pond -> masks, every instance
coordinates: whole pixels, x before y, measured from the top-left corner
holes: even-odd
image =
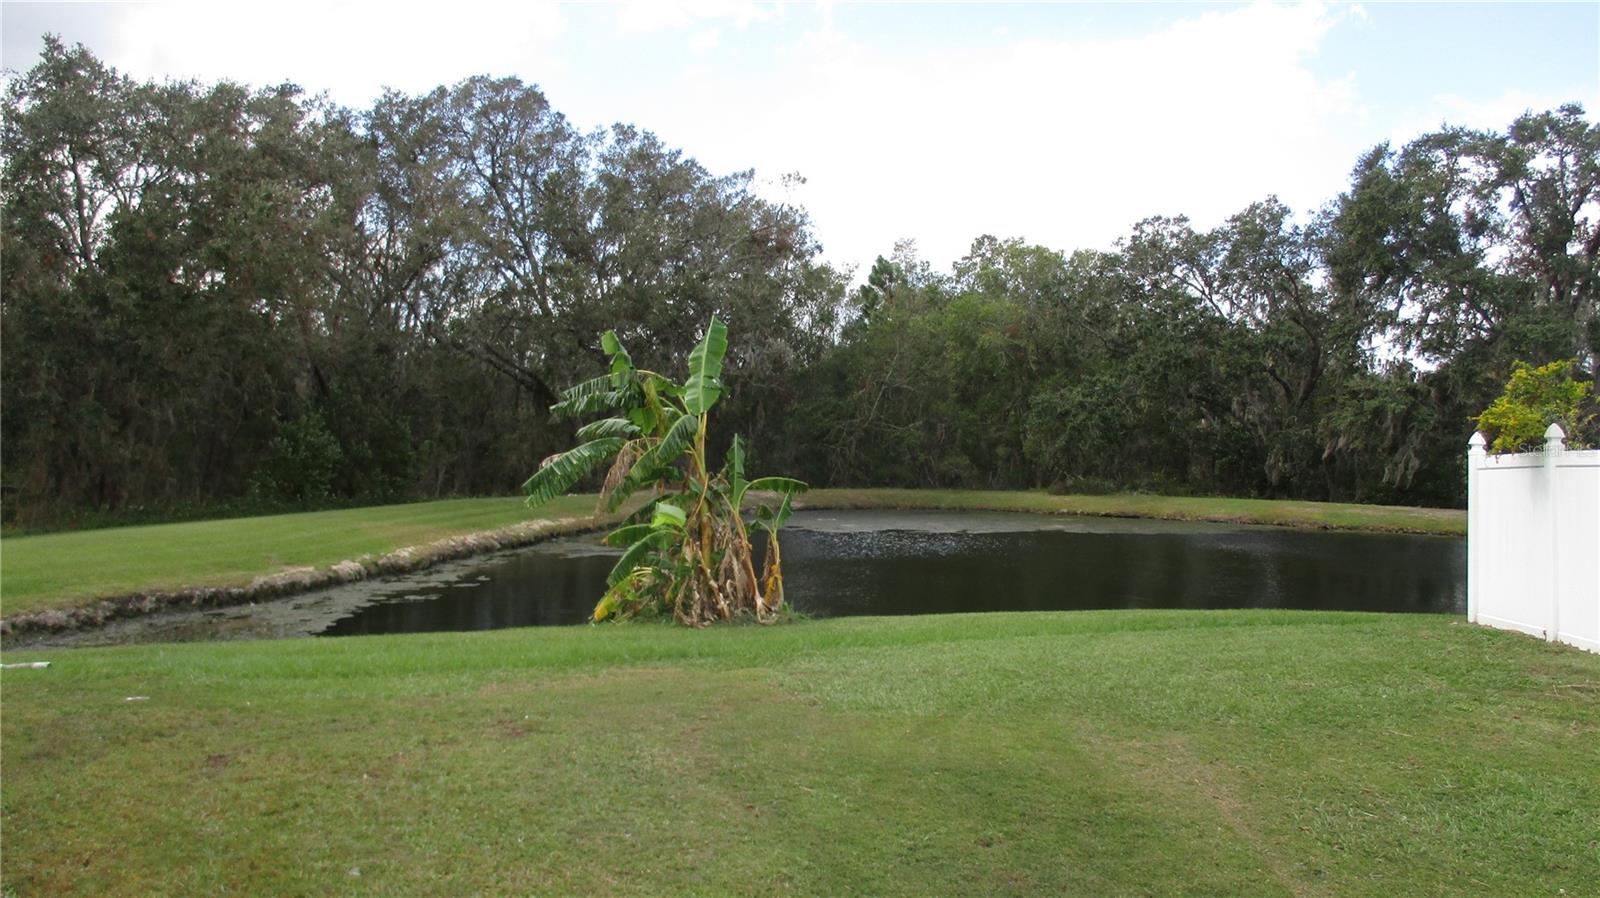
[[[783,534],[787,596],[795,607],[816,617],[999,611],[1143,608],[1274,608],[1400,612],[1463,613],[1465,602],[1465,544],[1460,538],[1312,531],[1256,526],[1007,513],[1001,512],[799,511]],[[590,534],[455,563],[407,577],[364,582],[252,606],[164,613],[50,641],[77,644],[138,641],[455,631],[585,622],[618,555]]]

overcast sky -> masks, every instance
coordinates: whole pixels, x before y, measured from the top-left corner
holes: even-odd
[[[916,239],[923,256],[943,270],[979,235],[1015,236],[1061,249],[1106,248],[1141,217],[1184,213],[1206,226],[1271,193],[1303,211],[1336,197],[1359,153],[1382,140],[1399,143],[1446,123],[1501,129],[1521,112],[1577,101],[1600,113],[1600,3],[1215,5],[1209,4],[1049,4],[959,5],[709,2],[471,4],[467,3],[6,3],[0,7],[0,65],[18,71],[33,65],[44,33],[53,31],[134,77],[229,79],[260,85],[289,80],[351,106],[364,106],[385,86],[416,93],[476,74],[513,75],[541,87],[554,106],[584,129],[624,120],[656,132],[718,173],[753,167],[777,197],[779,175],[798,170],[809,182],[789,195],[809,208],[829,260],[864,270],[900,238]]]

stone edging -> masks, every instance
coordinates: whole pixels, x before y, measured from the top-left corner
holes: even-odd
[[[246,585],[155,590],[110,596],[83,606],[23,613],[0,620],[0,635],[60,632],[92,628],[117,619],[139,616],[173,608],[220,607],[282,597],[376,577],[410,573],[448,561],[504,549],[521,547],[552,538],[598,529],[607,522],[594,518],[564,518],[523,522],[505,527],[445,538],[421,545],[404,547],[382,555],[365,555],[321,568],[304,566],[256,577]]]

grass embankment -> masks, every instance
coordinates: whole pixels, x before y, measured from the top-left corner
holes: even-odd
[[[7,616],[57,607],[69,607],[101,597],[155,589],[243,584],[255,577],[301,566],[323,567],[367,554],[379,554],[448,537],[503,527],[528,520],[585,517],[594,513],[594,497],[563,497],[534,512],[517,497],[459,499],[386,506],[13,537],[0,541],[0,612]]]
[[[302,566],[323,567],[340,561],[529,520],[588,516],[594,509],[594,498],[574,495],[531,512],[515,497],[463,499],[365,508],[16,537],[0,540],[0,613],[6,616],[85,604],[97,598],[160,589],[243,584],[258,576]],[[1238,499],[1160,497],[1143,495],[1059,496],[1030,492],[863,489],[813,491],[804,498],[810,507],[865,507],[983,509],[1242,522],[1353,529],[1392,530],[1459,535],[1464,532],[1464,512],[1450,510]]]
[[[1260,524],[1328,529],[1403,532],[1442,535],[1464,535],[1467,529],[1464,510],[1301,501],[1204,497],[1174,497],[1140,494],[1079,495],[1054,495],[1037,491],[878,489],[818,489],[804,495],[802,503],[808,507],[994,510]]]
[[[1493,896],[1595,895],[1600,871],[1600,657],[1435,616],[1219,611],[1047,613],[839,620],[694,632],[652,625],[9,653],[6,661],[50,658],[51,669],[5,671],[4,881],[17,895],[934,894]]]

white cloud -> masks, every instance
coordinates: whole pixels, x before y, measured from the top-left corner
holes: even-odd
[[[292,81],[314,91],[326,90],[338,101],[363,106],[385,86],[416,93],[479,73],[511,74],[537,67],[566,26],[559,5],[553,2],[505,4],[454,4],[443,10],[436,4],[331,2],[327,3],[243,4],[148,3],[126,5],[115,46],[103,52],[110,63],[134,75],[188,77],[211,81],[223,78],[259,85]]]
[[[781,13],[781,6],[771,3],[759,3],[752,0],[634,0],[621,4],[617,13],[617,27],[626,33],[646,33],[663,30],[684,28],[701,21],[730,20],[739,27],[745,27],[755,22],[776,19]]]
[[[1216,222],[1253,201],[1275,193],[1296,209],[1331,199],[1364,141],[1345,126],[1359,114],[1350,78],[1318,78],[1308,65],[1325,35],[1344,15],[1319,6],[1255,6],[1187,16],[1154,33],[1115,39],[1024,40],[952,57],[853,43],[828,29],[811,36],[772,77],[735,84],[701,84],[680,94],[718,102],[656,106],[655,118],[675,141],[696,135],[689,149],[719,168],[754,164],[763,172],[799,170],[810,178],[799,197],[811,212],[832,260],[864,266],[902,237],[914,238],[930,260],[940,267],[964,253],[973,237],[988,232],[1063,248],[1106,247],[1146,215],[1187,213],[1203,225]]]
[[[689,48],[697,52],[706,52],[716,48],[720,39],[720,29],[711,28],[695,32],[689,39]]]

